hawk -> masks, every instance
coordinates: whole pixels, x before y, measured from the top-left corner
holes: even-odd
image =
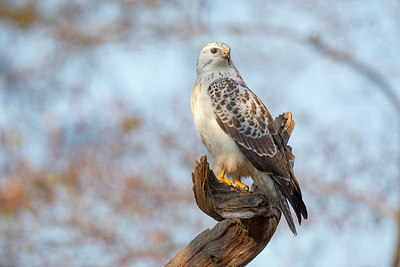
[[[215,161],[214,170],[221,170],[217,177],[220,181],[231,184],[231,180],[224,177],[226,175],[234,180],[234,184],[242,189],[247,187],[239,180],[243,177],[251,176],[256,185],[260,187],[262,191],[277,203],[284,215],[291,231],[296,235],[296,228],[289,208],[288,200],[296,214],[300,225],[302,217],[307,220],[308,215],[306,206],[302,199],[301,189],[296,179],[289,159],[290,154],[280,135],[268,110],[258,97],[247,87],[232,61],[230,54],[231,49],[227,44],[219,42],[207,44],[200,52],[196,66],[197,76],[191,91],[191,110],[199,137]]]

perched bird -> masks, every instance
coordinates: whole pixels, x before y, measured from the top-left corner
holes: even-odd
[[[301,224],[301,218],[308,219],[307,209],[302,199],[301,189],[295,177],[289,158],[289,152],[280,135],[268,110],[261,101],[246,85],[233,63],[230,55],[231,49],[226,43],[215,42],[207,45],[202,49],[199,55],[196,68],[197,76],[191,91],[191,110],[199,137],[215,161],[214,170],[220,170],[217,177],[220,181],[231,184],[231,180],[224,177],[225,174],[233,179],[235,185],[241,188],[247,187],[239,180],[243,177],[251,176],[254,182],[265,194],[269,196],[277,203],[284,215],[291,231],[296,235],[296,230],[287,201],[289,201],[297,216],[299,224]]]

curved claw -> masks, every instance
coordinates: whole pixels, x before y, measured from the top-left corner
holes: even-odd
[[[236,179],[234,182],[234,184],[238,187],[242,189],[248,190],[249,189],[248,186],[241,182],[240,179]]]
[[[233,185],[232,184],[232,180],[231,180],[227,178],[222,177],[222,178],[217,177],[217,178],[219,182],[227,184],[229,186]]]

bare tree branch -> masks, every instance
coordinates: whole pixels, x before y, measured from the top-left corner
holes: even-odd
[[[257,256],[264,248],[272,237],[279,222],[281,214],[278,208],[274,205],[264,196],[258,193],[234,188],[222,183],[218,182],[213,172],[209,169],[209,165],[206,157],[202,157],[195,167],[193,178],[194,184],[193,188],[195,195],[196,201],[200,209],[210,216],[220,221],[214,228],[206,230],[200,234],[170,261],[166,266],[244,266]],[[239,219],[224,219],[221,214],[228,217],[241,218]]]
[[[244,266],[256,257],[266,246],[275,232],[282,213],[272,200],[260,192],[254,185],[251,191],[235,188],[219,182],[209,167],[206,156],[204,156],[197,162],[192,176],[194,193],[197,204],[202,211],[219,222],[214,228],[206,230],[200,234],[194,239],[165,266]],[[294,123],[290,112],[277,116],[275,123],[285,142],[287,142],[294,127]]]

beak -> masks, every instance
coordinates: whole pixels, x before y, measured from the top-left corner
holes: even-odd
[[[229,63],[230,61],[230,51],[226,50],[225,49],[222,56],[223,58],[228,60]]]

